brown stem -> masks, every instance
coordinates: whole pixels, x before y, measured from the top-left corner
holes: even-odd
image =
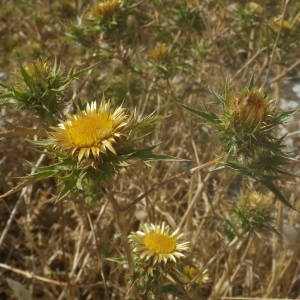
[[[121,212],[118,204],[111,191],[111,189],[108,189],[107,194],[109,200],[112,206],[114,215],[116,222],[117,228],[121,234],[121,238],[125,249],[125,253],[127,258],[129,270],[130,275],[132,276],[134,272],[134,265],[130,247],[128,242],[127,235],[126,231],[124,230],[125,226],[124,228],[123,216]]]
[[[37,275],[36,275],[31,272],[21,270],[2,263],[0,263],[0,268],[14,272],[14,273],[19,274],[27,278],[31,278],[44,282],[60,286],[67,286],[67,284],[68,283],[55,280]]]

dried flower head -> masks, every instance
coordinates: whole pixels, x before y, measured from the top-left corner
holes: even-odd
[[[129,119],[124,110],[121,106],[113,111],[110,106],[110,102],[102,102],[98,108],[96,102],[92,102],[86,105],[86,110],[82,111],[77,114],[68,116],[66,121],[61,122],[57,127],[53,127],[54,132],[52,134],[51,139],[54,143],[56,148],[60,149],[78,157],[78,161],[81,161],[84,157],[88,158],[91,156],[95,159],[99,158],[100,154],[106,153],[108,150],[115,154],[115,150],[113,145],[120,136],[122,131],[129,121]]]
[[[243,94],[238,97],[232,98],[229,104],[229,111],[233,112],[234,118],[234,122],[240,124],[246,124],[254,127],[260,123],[264,121],[267,115],[270,102],[270,100],[264,96],[262,92],[258,90],[254,90],[247,93],[248,94]]]
[[[198,267],[188,265],[184,267],[184,273],[187,278],[189,281],[193,280],[196,275],[197,277],[197,278],[195,282],[200,285],[209,282],[210,278],[209,280],[208,270],[206,269],[202,270],[203,266],[201,265]]]
[[[107,0],[109,1],[102,2],[97,4],[90,9],[89,13],[89,17],[92,18],[98,18],[102,16],[109,16],[117,12],[120,8],[120,2],[117,0]]]
[[[160,225],[148,224],[143,224],[141,230],[136,232],[132,233],[129,237],[130,242],[134,245],[134,251],[140,255],[141,259],[146,261],[150,261],[154,264],[164,262],[162,263],[166,263],[171,261],[176,262],[176,258],[177,259],[184,256],[183,252],[189,249],[189,242],[183,241],[182,242],[183,234],[178,233],[178,229],[171,233],[170,232],[169,226],[165,225],[165,222]]]
[[[53,66],[49,64],[47,60],[43,59],[38,59],[34,61],[29,63],[24,64],[23,68],[25,72],[29,75],[34,85],[39,88],[43,87],[45,89],[50,85],[51,79],[55,77],[60,71],[58,66],[56,65]],[[25,87],[26,85],[26,81],[25,83],[23,79],[23,84],[21,84]]]
[[[161,44],[156,47],[148,51],[147,55],[149,59],[153,59],[156,60],[166,56],[170,52],[170,48],[166,45],[165,44]]]
[[[47,61],[40,59],[36,61],[35,62],[26,64],[24,67],[24,68],[29,75],[34,78],[40,75],[47,76],[49,76],[51,72],[51,68],[47,62]]]
[[[252,192],[248,194],[247,200],[249,204],[252,208],[265,208],[269,207],[272,203],[272,198],[268,195],[264,195],[260,193],[256,192]]]

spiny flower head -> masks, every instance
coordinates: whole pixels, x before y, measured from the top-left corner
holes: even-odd
[[[163,57],[166,57],[170,51],[170,49],[167,45],[163,44],[161,44],[156,47],[148,51],[147,55],[149,59],[153,59],[155,60],[159,59]]]
[[[48,61],[44,59],[38,59],[34,61],[29,63],[25,63],[23,67],[23,72],[22,76],[23,79],[21,85],[22,86],[26,87],[27,83],[24,79],[25,74],[30,77],[31,80],[37,89],[41,89],[45,90],[49,87],[50,89],[51,81],[55,82],[54,81],[55,76],[56,78],[61,79],[63,74],[61,72],[59,68],[55,62],[54,66],[50,65]],[[59,80],[56,81],[59,83]]]
[[[91,102],[86,105],[86,109],[74,115],[69,115],[66,120],[61,122],[57,127],[53,127],[53,131],[50,138],[54,143],[56,148],[68,152],[73,156],[77,156],[79,162],[84,158],[91,158],[98,159],[100,155],[106,153],[108,149],[111,153],[116,154],[113,144],[117,143],[117,139],[121,136],[123,130],[129,122],[129,118],[121,106],[114,110],[111,109],[110,102],[103,102],[97,107],[97,102]]]
[[[40,75],[42,75],[46,77],[50,76],[51,70],[51,68],[47,62],[47,61],[40,59],[36,61],[31,63],[26,64],[25,67],[24,67],[28,74],[33,77]]]
[[[264,195],[255,191],[248,194],[247,199],[248,204],[253,208],[265,208],[269,207],[272,203],[272,198],[268,195]]]
[[[233,115],[235,125],[236,124],[241,124],[249,125],[252,127],[254,127],[265,120],[267,116],[270,103],[270,100],[264,96],[262,92],[258,90],[252,90],[254,91],[249,91],[237,97],[232,98],[229,103],[229,110]]]
[[[270,24],[273,29],[277,31],[281,28],[288,30],[291,30],[293,28],[293,24],[290,22],[286,20],[283,20],[281,16],[278,16],[271,20]]]
[[[206,269],[202,270],[203,266],[201,265],[199,265],[199,267],[192,266],[190,265],[186,265],[184,268],[184,273],[189,281],[193,280],[195,276],[196,276],[198,277],[196,281],[197,284],[204,284],[210,281],[209,280],[208,270]],[[201,273],[197,276],[199,272],[201,271]]]
[[[120,2],[117,0],[107,0],[109,1],[102,2],[97,4],[90,9],[89,13],[89,17],[92,18],[98,18],[102,16],[108,16],[113,14],[119,10],[120,8]]]
[[[176,258],[177,259],[184,256],[183,252],[189,249],[189,242],[183,241],[182,242],[183,234],[179,233],[178,229],[171,233],[170,232],[170,227],[163,223],[159,225],[151,224],[146,224],[142,225],[141,230],[130,234],[129,239],[132,244],[133,244],[134,248],[133,250],[139,255],[141,259],[145,261],[150,261],[154,265],[161,262],[166,263],[171,261],[176,262]]]

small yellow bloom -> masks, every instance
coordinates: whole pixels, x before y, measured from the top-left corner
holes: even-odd
[[[97,4],[90,9],[89,13],[89,17],[93,18],[97,18],[101,16],[108,16],[113,14],[117,12],[120,8],[120,2],[117,0],[110,0],[100,3]]]
[[[189,281],[193,280],[196,275],[198,275],[198,274],[202,268],[202,266],[201,264],[199,268],[197,268],[193,266],[188,266],[190,265],[186,266],[185,265],[184,270],[185,274]],[[196,283],[202,285],[200,284],[204,284],[208,282],[209,282],[209,278],[208,271],[209,270],[205,269],[203,271],[202,269],[200,276],[197,278]]]
[[[289,21],[285,20],[283,20],[280,16],[278,17],[277,17],[272,20],[271,19],[270,25],[276,30],[280,29],[281,28],[289,30],[292,29],[293,25]]]
[[[74,115],[68,116],[66,121],[61,122],[57,127],[53,127],[54,132],[52,134],[50,139],[54,142],[56,148],[68,152],[72,155],[78,157],[78,161],[81,161],[84,157],[88,158],[91,156],[95,159],[99,158],[100,154],[106,153],[108,149],[112,153],[116,154],[113,144],[117,143],[116,139],[120,137],[123,129],[125,128],[129,121],[129,119],[124,110],[121,106],[113,111],[112,110],[109,102],[102,102],[98,108],[96,102],[92,102],[86,105],[86,110],[80,112]]]
[[[184,256],[183,252],[189,249],[189,242],[182,241],[183,235],[178,232],[178,229],[171,234],[170,231],[169,226],[165,225],[165,222],[160,225],[148,224],[144,224],[141,229],[142,230],[130,234],[129,238],[130,242],[134,245],[134,250],[142,259],[146,261],[150,260],[153,264],[164,262],[162,263],[166,263],[171,261],[176,262],[176,259]]]
[[[186,4],[192,8],[198,8],[199,5],[197,1],[195,0],[186,0]]]
[[[254,12],[258,14],[262,14],[264,9],[263,8],[261,5],[255,2],[249,2],[246,6],[246,7],[249,11]]]
[[[147,54],[148,58],[156,60],[160,58],[165,57],[170,52],[170,48],[164,44],[161,44],[159,45],[153,49],[149,50]]]
[[[28,74],[32,77],[36,79],[41,76],[46,77],[44,78],[50,77],[51,73],[51,68],[47,62],[46,60],[40,59],[36,61],[31,63],[25,64],[24,68]]]
[[[234,114],[235,121],[253,126],[254,127],[260,123],[264,121],[267,115],[270,102],[270,100],[265,97],[260,91],[249,91],[246,95],[242,95],[238,97],[232,99],[230,103],[230,109]]]
[[[269,207],[272,203],[272,199],[271,197],[267,195],[262,195],[261,193],[255,192],[253,192],[248,194],[247,200],[249,204],[252,208],[265,208]]]

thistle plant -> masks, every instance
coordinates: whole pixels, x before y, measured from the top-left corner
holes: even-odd
[[[116,14],[120,9],[120,5],[121,5],[120,1],[116,0],[111,0],[107,1],[98,3],[91,7],[89,11],[88,12],[88,16],[89,18],[94,20],[96,19],[101,20],[101,19],[110,17]]]
[[[36,173],[29,176],[28,178],[34,180],[39,180],[55,176],[62,185],[61,195],[65,195],[73,191],[79,191],[90,195],[91,189],[95,192],[95,198],[102,194],[102,188],[104,183],[121,169],[128,166],[130,161],[139,159],[145,162],[153,160],[170,159],[171,157],[164,155],[160,155],[153,153],[154,146],[143,148],[139,147],[141,136],[137,133],[148,131],[156,120],[152,115],[138,119],[135,114],[128,114],[125,108],[121,106],[114,109],[109,101],[103,99],[99,105],[96,101],[86,104],[86,108],[72,115],[66,113],[65,118],[56,126],[51,127],[48,134],[48,139],[43,141],[37,142],[37,144],[45,148],[47,154],[53,157],[56,161],[54,164],[38,168]],[[95,187],[98,191],[94,190]]]
[[[128,37],[128,30],[130,26],[130,19],[129,15],[134,5],[129,3],[128,1],[114,0],[106,0],[90,6],[84,15],[79,18],[76,24],[71,25],[68,35],[71,38],[84,46],[90,46],[95,45],[95,42],[103,38],[106,40],[119,41]]]
[[[189,111],[209,124],[218,134],[220,140],[221,150],[221,156],[220,161],[226,167],[248,178],[253,179],[265,186],[270,190],[285,204],[292,207],[291,205],[276,186],[275,181],[285,175],[290,175],[283,169],[292,159],[291,154],[285,151],[284,136],[280,137],[276,136],[276,128],[287,120],[295,111],[280,111],[276,106],[275,100],[271,99],[261,90],[252,88],[251,84],[241,92],[235,95],[231,95],[226,87],[224,96],[216,95],[216,104],[219,109],[216,113],[211,109],[207,107],[202,110],[197,110],[184,106]]]
[[[185,240],[184,236],[178,229],[171,233],[169,226],[164,223],[158,225],[154,224],[143,224],[138,232],[133,232],[128,236],[133,249],[136,267],[136,271],[133,275],[133,279],[141,294],[149,295],[150,292],[154,295],[160,294],[171,291],[173,286],[173,294],[183,293],[185,289],[181,290],[175,285],[171,285],[168,281],[178,273],[180,263],[179,262],[180,258],[184,257],[186,252],[189,248],[189,242]]]
[[[77,72],[72,69],[67,72],[55,61],[52,63],[44,59],[40,59],[20,66],[19,72],[15,76],[15,84],[11,86],[2,83],[3,90],[0,95],[0,105],[16,105],[19,109],[30,111],[39,116],[41,120],[45,121],[48,125],[54,125],[57,121],[60,114],[65,105],[64,100],[64,91],[68,85],[87,70],[84,70]]]
[[[274,231],[273,225],[272,223],[273,221],[271,205],[272,203],[272,197],[268,194],[264,194],[254,191],[249,191],[244,194],[240,195],[233,205],[232,214],[230,217],[225,219],[225,237],[231,241],[235,236],[239,236],[243,235],[247,233],[260,232],[264,233],[265,232]]]
[[[185,256],[182,252],[187,250],[189,242],[181,241],[184,235],[179,233],[179,229],[170,234],[170,228],[164,222],[160,225],[148,224],[143,224],[141,230],[131,234],[130,237],[131,242],[134,244],[134,250],[140,257],[143,260],[149,261],[149,265],[153,266],[157,264],[172,262],[176,263],[176,259]]]
[[[28,1],[1,1],[0,18],[1,41],[0,80],[4,82],[0,87],[0,212],[1,298],[22,297],[26,299],[86,299],[191,300],[236,298],[299,299],[299,213],[283,205],[278,199],[299,209],[298,163],[288,151],[297,150],[300,144],[298,120],[283,124],[293,112],[281,112],[277,106],[296,108],[298,104],[300,1],[242,1],[154,0]],[[211,95],[209,88],[223,85],[228,73],[237,88],[227,87],[222,94]],[[254,71],[256,87],[265,86],[269,96],[261,89],[241,86]],[[176,160],[170,156],[156,154],[157,150],[184,159],[173,163],[152,160]],[[198,118],[183,110],[179,103],[185,104]],[[288,178],[287,170],[297,176]],[[278,101],[271,98],[276,93]]]

